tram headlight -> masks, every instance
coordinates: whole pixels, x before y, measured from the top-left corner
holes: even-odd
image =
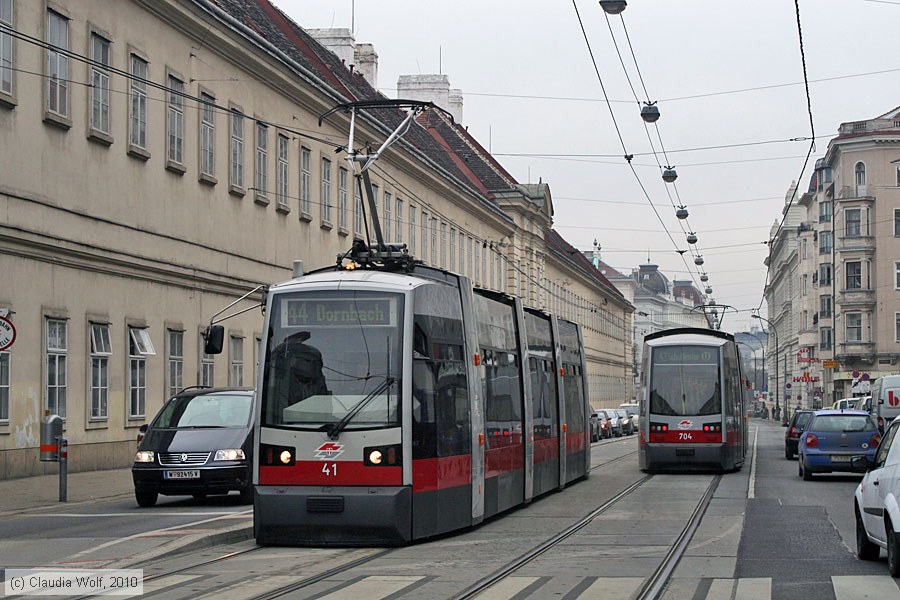
[[[293,466],[295,463],[295,449],[291,447],[261,443],[259,447],[260,466]]]
[[[365,466],[380,467],[397,467],[402,465],[402,448],[401,444],[396,444],[385,446],[367,447],[363,449],[363,460]]]

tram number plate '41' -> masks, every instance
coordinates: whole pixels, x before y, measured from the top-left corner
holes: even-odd
[[[325,463],[322,467],[322,472],[327,476],[337,476],[337,463]]]

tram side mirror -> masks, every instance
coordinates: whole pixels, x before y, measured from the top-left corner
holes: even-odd
[[[203,334],[204,342],[204,353],[212,355],[222,353],[224,340],[224,327],[220,325],[209,325]]]

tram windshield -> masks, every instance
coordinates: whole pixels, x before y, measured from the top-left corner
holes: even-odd
[[[714,347],[694,345],[662,346],[652,348],[650,394],[650,414],[680,416],[712,415],[722,412],[722,404],[720,386],[719,349]]]
[[[262,425],[290,428],[331,430],[339,425],[340,430],[389,428],[400,426],[401,363],[403,296],[392,293],[332,290],[276,295],[273,299],[263,366]]]

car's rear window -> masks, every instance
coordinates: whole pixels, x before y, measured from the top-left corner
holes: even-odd
[[[809,422],[812,413],[799,413],[795,425],[795,426],[800,428],[804,428]]]
[[[857,432],[876,431],[877,429],[873,421],[866,416],[860,415],[818,415],[815,420],[812,429],[823,432]]]
[[[158,428],[234,427],[245,427],[249,425],[252,406],[252,396],[244,394],[238,395],[223,393],[192,396],[176,397],[169,401],[160,413],[154,426]]]

